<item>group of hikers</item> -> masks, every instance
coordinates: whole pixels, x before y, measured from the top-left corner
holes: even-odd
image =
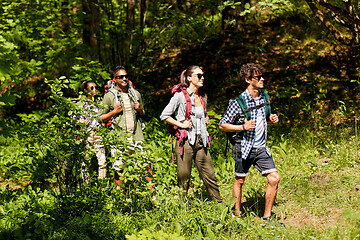
[[[234,207],[234,217],[241,217],[241,205],[242,187],[252,164],[268,181],[265,197],[265,208],[262,220],[268,222],[277,221],[271,211],[277,194],[280,178],[269,150],[266,143],[267,135],[267,122],[275,123],[279,121],[278,116],[271,113],[270,101],[266,92],[262,91],[264,87],[264,69],[260,64],[248,63],[241,66],[239,75],[240,81],[247,84],[246,90],[235,99],[230,100],[228,106],[219,123],[219,129],[226,132],[233,146],[232,155],[235,161],[235,177],[232,194],[236,199]],[[199,66],[193,65],[187,68],[181,73],[180,82],[172,88],[172,96],[169,102],[162,112],[160,118],[170,125],[171,134],[176,137],[175,150],[177,169],[178,185],[186,193],[189,189],[193,160],[197,168],[211,199],[221,203],[223,202],[215,174],[209,150],[211,139],[206,127],[210,123],[207,111],[207,95],[200,90],[204,83],[205,79],[203,71]],[[83,86],[87,95],[87,100],[82,101],[84,108],[92,113],[81,119],[88,127],[89,134],[87,140],[87,146],[95,149],[99,167],[98,177],[102,179],[106,177],[106,160],[104,146],[101,145],[102,139],[97,133],[97,129],[102,125],[114,124],[113,131],[126,131],[132,137],[128,138],[129,143],[136,144],[144,140],[141,119],[145,113],[143,102],[140,93],[133,87],[124,66],[117,66],[112,74],[112,78],[107,85],[107,92],[103,98],[103,107],[99,108],[93,100],[98,87],[94,81],[83,82]],[[115,159],[112,167],[116,170],[115,181],[118,185],[122,184],[119,175],[126,166],[122,157],[123,153],[115,146],[110,146],[111,154]],[[88,164],[83,162],[83,181],[89,181],[86,173]],[[152,174],[152,169],[148,165],[148,171]]]

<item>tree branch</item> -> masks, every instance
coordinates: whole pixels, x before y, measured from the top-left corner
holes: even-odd
[[[350,13],[345,10],[330,4],[327,0],[320,0],[318,1],[319,5],[320,5],[326,8],[332,12],[343,17],[348,19],[349,21],[353,21],[353,20],[350,15]]]
[[[314,0],[306,0],[306,1],[311,9],[315,15],[325,26],[334,36],[338,41],[346,45],[350,45],[351,43],[351,39],[346,37],[329,21],[322,11],[319,10],[319,8],[317,8],[314,2]]]

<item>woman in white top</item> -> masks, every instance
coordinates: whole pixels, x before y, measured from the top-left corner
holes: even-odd
[[[189,188],[192,166],[192,161],[194,160],[200,175],[204,183],[211,198],[219,202],[222,202],[208,147],[210,146],[210,141],[209,134],[206,129],[206,125],[210,123],[206,111],[206,95],[201,93],[199,90],[204,84],[204,75],[199,66],[193,65],[184,70],[180,77],[180,83],[181,87],[185,87],[186,91],[176,92],[161,114],[160,118],[170,124],[182,129],[187,129],[187,137],[184,143],[180,146],[178,138],[176,142],[175,149],[177,165],[178,185],[187,192]],[[190,119],[186,119],[185,113],[186,111],[186,93],[190,96],[192,106],[191,109]]]
[[[79,102],[85,111],[85,115],[81,116],[79,121],[86,124],[88,133],[89,134],[87,140],[86,144],[86,148],[91,148],[95,149],[95,151],[98,161],[99,168],[98,171],[98,178],[103,180],[106,176],[106,159],[104,146],[101,143],[102,137],[97,135],[98,130],[101,126],[97,120],[96,115],[99,111],[99,107],[95,103],[94,99],[97,94],[97,84],[93,81],[85,81],[82,85],[84,90],[86,94],[86,100]],[[85,157],[85,161],[82,165],[82,177],[85,182],[89,183],[90,179],[88,173],[88,166],[90,161],[91,160]]]

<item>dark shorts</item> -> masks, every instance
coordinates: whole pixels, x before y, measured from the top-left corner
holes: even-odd
[[[235,175],[241,177],[245,177],[249,174],[249,170],[252,164],[259,171],[260,171],[262,175],[265,175],[272,172],[277,172],[277,170],[274,163],[273,158],[267,153],[266,148],[252,148],[246,160],[242,159],[241,154],[239,150],[239,146],[235,145],[233,149],[233,155],[235,159]]]

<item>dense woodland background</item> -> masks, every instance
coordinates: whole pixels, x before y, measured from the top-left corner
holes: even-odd
[[[357,1],[295,1],[279,0],[269,1],[149,1],[145,0],[113,1],[1,1],[1,51],[0,56],[1,100],[6,116],[14,117],[18,113],[27,113],[48,107],[49,88],[44,83],[44,79],[54,79],[65,75],[74,85],[72,95],[76,95],[80,81],[92,79],[103,86],[110,77],[111,70],[118,64],[126,66],[136,87],[145,95],[149,117],[156,117],[169,97],[169,91],[183,69],[192,64],[202,65],[207,76],[204,89],[209,95],[212,107],[223,112],[227,99],[235,97],[243,88],[238,81],[237,74],[241,65],[247,62],[262,63],[267,70],[267,89],[271,94],[276,110],[282,113],[285,118],[294,121],[307,113],[303,108],[313,109],[318,107],[321,113],[328,108],[335,109],[339,107],[339,101],[347,105],[351,100],[356,101],[359,76],[358,68],[359,56],[359,7]]]
[[[359,239],[359,201],[358,112],[360,73],[360,2],[353,0],[192,0],[73,0],[3,0],[0,4],[0,125],[1,129],[0,178],[1,185],[0,200],[0,237],[22,239],[28,238],[61,239],[85,238],[90,239],[138,238],[147,236],[151,239],[230,239],[282,239],[326,238]],[[147,127],[145,131],[148,152],[142,156],[131,156],[138,161],[153,161],[157,195],[160,202],[154,203],[144,200],[148,195],[147,187],[139,185],[141,177],[136,165],[124,175],[131,179],[123,192],[117,191],[111,183],[98,182],[95,176],[89,186],[81,182],[78,171],[84,151],[83,143],[74,140],[74,134],[79,130],[71,116],[80,112],[73,103],[82,96],[81,83],[85,80],[94,80],[102,87],[110,77],[111,70],[118,65],[126,66],[131,80],[144,98]],[[272,103],[272,111],[280,115],[280,124],[270,127],[269,142],[283,180],[275,210],[288,227],[284,230],[266,230],[253,218],[262,214],[264,181],[259,177],[253,177],[245,191],[244,219],[231,219],[231,187],[233,176],[233,163],[229,154],[224,156],[226,138],[218,129],[217,124],[230,99],[235,97],[246,88],[237,77],[242,63],[253,62],[262,64],[267,69],[265,84]],[[202,184],[194,168],[194,195],[185,204],[176,197],[176,166],[170,164],[171,146],[165,124],[159,121],[158,117],[170,98],[170,88],[178,82],[181,71],[192,64],[201,65],[206,75],[203,89],[209,96],[210,131],[213,137],[212,156],[225,204],[220,207],[203,199]],[[104,139],[105,144],[116,140]]]

